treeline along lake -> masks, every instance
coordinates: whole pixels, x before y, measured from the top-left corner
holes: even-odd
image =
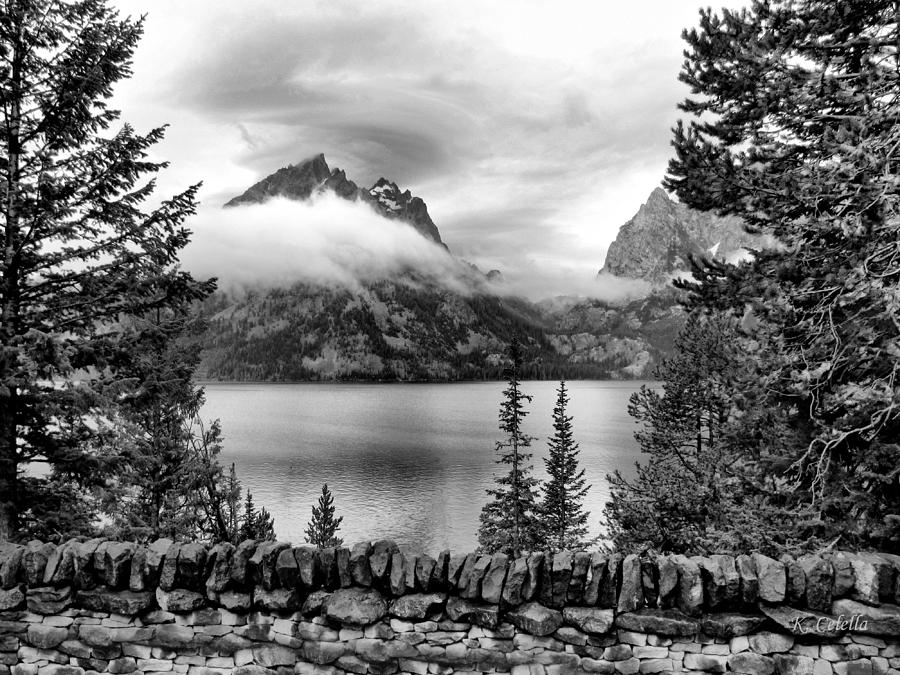
[[[347,543],[389,537],[418,551],[475,550],[479,514],[494,476],[505,470],[495,464],[495,442],[502,437],[496,422],[505,381],[444,384],[241,384],[207,383],[203,418],[221,418],[225,439],[220,461],[227,468],[233,461],[243,485],[252,492],[256,503],[273,513],[278,539],[301,544],[311,509],[326,481],[334,494],[337,514],[345,517],[339,533]],[[635,423],[627,414],[628,397],[644,383],[632,381],[568,381],[576,441],[581,445],[581,463],[592,486],[584,505],[591,511],[591,535],[601,534],[600,520],[608,492],[605,475],[617,468],[630,475],[640,451],[633,437]],[[543,479],[548,437],[553,433],[551,417],[557,383],[552,381],[523,381],[522,391],[533,396],[524,425],[527,432],[537,437],[531,447],[536,477]]]

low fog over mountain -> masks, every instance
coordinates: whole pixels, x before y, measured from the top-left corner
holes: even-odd
[[[656,188],[634,217],[622,226],[597,279],[583,282],[570,295],[524,298],[515,282],[516,270],[481,270],[451,253],[423,200],[382,177],[368,189],[359,187],[342,169],[330,167],[322,154],[273,172],[227,202],[224,209],[205,209],[195,222],[195,240],[186,256],[186,266],[200,274],[220,274],[220,291],[203,306],[209,325],[204,341],[203,376],[212,379],[261,380],[350,379],[406,380],[496,377],[504,347],[513,335],[524,336],[529,348],[527,375],[534,377],[651,377],[653,367],[669,348],[683,316],[668,280],[687,268],[690,255],[729,255],[753,243],[736,222],[690,211]]]

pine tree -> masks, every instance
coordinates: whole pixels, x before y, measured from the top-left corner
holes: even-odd
[[[524,404],[531,401],[531,396],[521,393],[519,375],[523,361],[522,347],[515,337],[508,348],[509,362],[507,385],[499,414],[499,428],[505,435],[504,440],[496,442],[497,463],[509,467],[508,474],[495,478],[497,487],[487,490],[488,495],[493,498],[482,508],[478,537],[480,548],[486,553],[502,552],[518,556],[523,550],[531,550],[539,540],[536,523],[534,519],[536,480],[531,474],[531,454],[527,451],[535,437],[523,432],[522,422],[527,413]]]
[[[260,507],[256,520],[255,539],[260,540],[274,541],[276,537],[274,526],[274,518],[265,507]]]
[[[109,413],[122,427],[108,443],[115,448],[124,448],[117,454],[118,466],[111,484],[105,488],[107,508],[118,530],[117,535],[127,538],[192,537],[219,536],[225,525],[218,507],[219,484],[225,478],[216,458],[221,448],[221,432],[217,421],[209,429],[199,420],[204,391],[192,382],[200,357],[197,338],[204,325],[193,318],[192,303],[206,296],[208,289],[195,283],[180,283],[168,291],[173,297],[168,311],[155,311],[148,317],[127,317],[120,322],[123,326],[122,342],[129,347],[116,368],[116,377],[129,379],[134,385],[120,396],[115,409]]]
[[[248,489],[245,494],[245,499],[243,517],[241,520],[240,539],[255,539],[256,529],[256,524],[258,515],[251,492]]]
[[[3,242],[0,275],[0,541],[28,534],[61,517],[56,502],[42,499],[51,484],[66,485],[68,514],[83,513],[81,521],[69,525],[77,531],[91,526],[92,512],[86,507],[88,490],[102,485],[114,461],[97,452],[98,424],[130,384],[115,374],[128,345],[122,341],[122,316],[142,317],[169,307],[173,297],[163,289],[172,279],[190,280],[190,275],[173,273],[179,250],[189,241],[181,224],[194,210],[197,185],[151,209],[142,208],[154,189],[151,176],[165,165],[146,159],[150,148],[163,137],[161,127],[143,135],[126,125],[111,131],[120,114],[106,105],[116,82],[130,75],[131,58],[142,31],[142,22],[122,19],[102,0],[11,0],[0,7],[0,156],[0,236]],[[22,466],[35,460],[45,463],[51,471],[43,478],[22,478]]]
[[[223,490],[224,518],[226,525],[226,529],[220,540],[237,544],[239,540],[240,526],[240,484],[238,480],[234,463],[232,462],[229,472],[228,478]]]
[[[225,541],[235,543],[239,541],[240,496],[241,488],[233,462],[227,478],[218,459],[222,446],[222,436],[218,419],[207,427],[196,414],[187,424],[188,452],[184,485],[174,491],[181,503],[178,535],[194,539],[202,539],[216,542]]]
[[[792,444],[765,439],[765,427],[748,426],[745,438],[761,438],[750,450],[758,459],[757,482],[767,475],[777,480],[769,502],[798,518],[794,546],[813,548],[840,537],[843,545],[897,550],[900,545],[900,348],[900,327],[896,291],[900,278],[897,231],[900,220],[900,191],[897,180],[900,140],[900,30],[896,2],[832,2],[824,0],[773,0],[739,11],[701,12],[700,27],[685,33],[688,48],[681,78],[695,94],[681,105],[691,119],[676,126],[667,184],[689,206],[742,217],[750,228],[773,236],[781,245],[756,254],[751,261],[737,266],[704,264],[692,289],[699,306],[740,316],[751,313],[757,325],[747,343],[766,343],[758,384],[746,392],[761,409],[778,411],[797,434]]]
[[[334,547],[340,546],[343,542],[336,534],[344,517],[335,518],[335,510],[333,497],[327,485],[323,484],[322,491],[317,504],[312,507],[312,516],[307,525],[305,538],[307,542],[315,545],[319,548]]]
[[[578,458],[580,451],[573,437],[572,416],[567,415],[568,397],[565,381],[560,381],[557,391],[557,398],[553,413],[554,434],[549,441],[549,455],[544,461],[549,479],[541,486],[543,497],[538,511],[540,515],[540,529],[544,545],[551,550],[584,550],[591,544],[586,539],[588,514],[583,507],[583,501],[590,487],[586,482],[584,469],[580,469]]]
[[[253,501],[252,494],[247,489],[243,515],[239,535],[239,539],[270,540],[275,540],[274,525],[274,521],[272,517],[264,507],[257,509]]]
[[[604,512],[608,536],[617,551],[640,552],[646,549],[677,553],[728,553],[745,550],[777,551],[776,533],[767,526],[766,511],[759,502],[765,492],[746,482],[747,458],[734,450],[733,423],[740,391],[745,384],[742,373],[749,361],[739,349],[739,335],[731,318],[719,315],[708,316],[698,312],[692,313],[676,339],[673,355],[663,361],[656,374],[663,388],[644,386],[630,398],[629,413],[641,426],[635,437],[648,460],[636,464],[635,478],[627,480],[619,470],[607,477],[612,491]]]

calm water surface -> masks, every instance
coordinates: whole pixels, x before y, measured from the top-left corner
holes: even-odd
[[[475,550],[478,517],[495,474],[504,472],[495,462],[494,444],[501,436],[496,424],[504,382],[440,384],[206,384],[205,418],[221,418],[225,441],[221,461],[226,466],[234,461],[241,483],[273,514],[278,539],[301,544],[313,505],[326,481],[334,494],[337,513],[345,517],[339,533],[347,543],[388,537],[419,550]],[[631,474],[639,452],[633,437],[635,424],[626,411],[629,395],[640,387],[640,382],[572,381],[569,386],[575,436],[581,447],[581,462],[591,487],[586,505],[591,511],[591,533],[600,534],[599,518],[609,493],[604,476],[616,468]],[[522,390],[534,397],[524,424],[526,432],[538,437],[533,445],[535,474],[543,478],[556,382],[525,382]]]

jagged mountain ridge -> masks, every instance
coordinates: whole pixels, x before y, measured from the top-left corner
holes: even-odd
[[[451,380],[502,377],[505,346],[514,335],[526,344],[527,361],[524,370],[525,378],[571,378],[627,379],[651,377],[656,364],[667,354],[684,317],[674,289],[661,285],[648,297],[620,304],[591,300],[534,303],[496,294],[503,277],[496,269],[486,275],[470,264],[457,260],[470,279],[469,291],[453,290],[412,271],[397,278],[369,281],[354,289],[302,282],[289,287],[254,291],[239,295],[217,294],[202,306],[207,325],[200,376],[216,380],[290,381],[315,380]],[[416,198],[400,192],[396,185],[382,178],[369,191],[361,190],[338,169],[330,170],[321,154],[305,163],[277,171],[228,203],[231,207],[259,203],[274,195],[306,200],[320,190],[331,190],[346,199],[364,199],[381,212],[403,213]],[[676,224],[680,237],[703,243],[703,231],[691,214],[680,214]],[[647,235],[651,229],[639,212],[622,230],[638,221]],[[672,229],[672,218],[661,218],[662,234]],[[668,198],[664,193],[651,195],[650,205]]]
[[[360,187],[346,176],[345,172],[338,168],[331,169],[321,153],[298,164],[281,168],[253,185],[244,192],[228,201],[224,206],[228,208],[244,205],[261,203],[273,197],[281,197],[298,200],[308,200],[315,194],[328,191],[347,200],[359,200],[369,204],[380,214],[388,218],[403,220],[411,225],[425,237],[445,247],[438,229],[430,217],[425,202],[420,198],[412,195],[409,190],[401,191],[397,184],[382,177],[368,190]]]
[[[667,284],[674,274],[690,269],[690,256],[710,256],[725,259],[743,249],[758,247],[761,240],[745,231],[739,218],[721,217],[711,213],[697,211],[672,200],[662,188],[657,187],[635,215],[619,229],[616,239],[610,246],[600,274],[607,273],[617,276],[642,279],[657,284]]]

